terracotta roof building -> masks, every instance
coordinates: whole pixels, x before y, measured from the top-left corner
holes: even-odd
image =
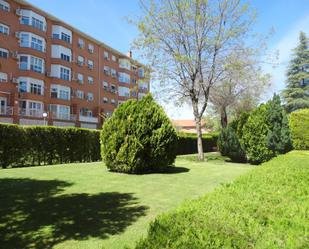
[[[172,122],[177,131],[189,133],[196,133],[196,128],[195,121],[193,120],[172,120]],[[205,133],[206,131],[205,125],[205,121],[202,121],[202,132]]]

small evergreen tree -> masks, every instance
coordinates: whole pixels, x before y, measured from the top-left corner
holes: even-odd
[[[287,112],[291,112],[298,109],[305,108],[309,108],[309,93],[308,95],[309,87],[309,58],[308,39],[305,33],[301,32],[299,38],[299,44],[294,50],[293,57],[288,68],[287,75],[287,81],[286,88],[283,92],[283,96],[285,101],[285,105]]]
[[[161,107],[155,102],[149,93],[139,101],[135,100],[128,100],[116,109],[112,116],[104,123],[101,135],[101,152],[102,158],[108,168],[112,171],[128,173],[140,173],[164,171],[167,167],[172,165],[176,157],[176,151],[177,135],[175,129]]]

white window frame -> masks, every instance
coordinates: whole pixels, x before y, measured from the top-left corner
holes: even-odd
[[[10,4],[7,2],[3,0],[0,0],[0,9],[4,10],[2,11],[10,12]]]
[[[9,35],[10,33],[10,27],[2,23],[0,23],[0,34]]]
[[[3,82],[8,82],[8,74],[3,72],[0,72],[0,83]]]

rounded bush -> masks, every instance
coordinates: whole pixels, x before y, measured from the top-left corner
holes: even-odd
[[[142,173],[163,171],[174,163],[176,156],[176,152],[177,134],[169,119],[161,107],[155,102],[150,93],[139,101],[135,100],[129,100],[118,107],[111,117],[105,121],[101,133],[101,156],[107,167],[112,171],[128,173]]]

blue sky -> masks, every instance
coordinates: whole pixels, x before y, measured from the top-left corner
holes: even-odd
[[[137,31],[135,27],[127,23],[126,17],[134,18],[139,12],[139,0],[45,0],[27,0],[31,3],[62,20],[101,41],[124,53],[130,49],[130,44],[137,35]],[[279,51],[279,61],[280,65],[274,69],[272,66],[266,65],[263,68],[266,72],[271,73],[273,85],[271,92],[278,92],[284,87],[285,71],[291,50],[297,45],[299,31],[305,31],[309,37],[309,0],[252,0],[252,5],[257,9],[258,17],[254,29],[258,33],[267,33],[272,27],[276,31],[268,42],[268,46],[271,52]],[[169,115],[174,118],[192,118],[192,112],[190,106],[175,107],[171,104],[165,108]]]

